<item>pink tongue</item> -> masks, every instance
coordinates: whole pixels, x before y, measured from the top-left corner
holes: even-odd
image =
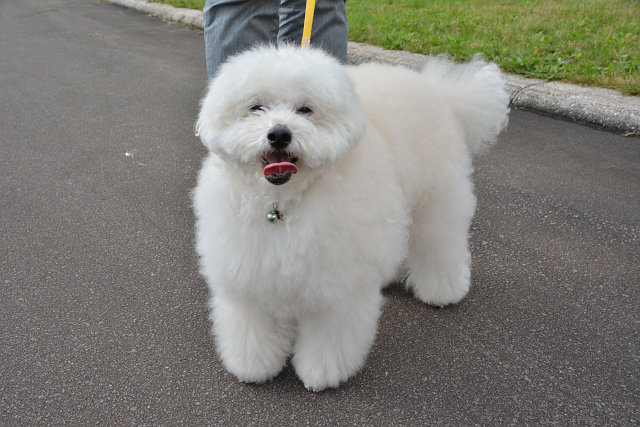
[[[263,171],[265,176],[276,175],[274,176],[284,175],[288,173],[297,173],[297,167],[295,164],[288,162],[281,162],[279,163],[272,163],[266,166]]]

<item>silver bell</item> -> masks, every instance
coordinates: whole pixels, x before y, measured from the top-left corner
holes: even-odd
[[[275,223],[282,218],[282,214],[278,211],[274,209],[274,210],[268,212],[266,216],[266,220],[270,223],[274,224]]]

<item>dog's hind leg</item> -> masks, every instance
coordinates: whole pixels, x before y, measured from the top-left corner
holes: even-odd
[[[240,380],[244,382],[257,383],[266,381],[276,376],[282,369],[291,353],[295,336],[295,327],[283,320],[274,318],[248,302],[219,293],[211,298],[213,328],[218,352],[226,368]]]
[[[407,286],[412,289],[416,297],[427,304],[440,307],[459,302],[468,292],[470,285],[470,270],[471,260],[468,245],[468,233],[475,206],[475,198],[473,194],[471,182],[465,177],[461,177],[457,182],[447,181],[447,189],[415,209],[409,245],[409,252],[406,265],[408,269],[406,279]]]

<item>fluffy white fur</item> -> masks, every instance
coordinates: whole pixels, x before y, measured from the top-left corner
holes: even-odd
[[[403,280],[419,299],[436,307],[458,302],[467,294],[470,284],[470,257],[467,234],[476,204],[471,182],[472,154],[486,148],[507,124],[508,98],[498,66],[478,60],[459,66],[444,58],[430,58],[422,73],[379,64],[344,67],[319,50],[290,47],[264,47],[236,56],[226,63],[210,84],[197,121],[197,132],[210,152],[203,165],[193,197],[197,226],[197,250],[211,293],[212,322],[218,351],[226,368],[244,382],[262,382],[277,376],[289,358],[306,387],[315,391],[337,386],[360,370],[375,337],[382,299],[380,289],[395,280]],[[271,185],[263,175],[263,153],[269,150],[267,134],[276,124],[290,128],[293,137],[287,149],[298,157],[298,171],[284,185]],[[264,219],[276,201],[285,218],[273,225]],[[301,107],[309,107],[313,112],[305,115]]]

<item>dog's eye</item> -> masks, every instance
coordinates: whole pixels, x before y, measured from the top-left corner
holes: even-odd
[[[264,111],[264,107],[261,105],[257,104],[250,107],[250,111]]]
[[[304,106],[297,109],[297,113],[305,115],[309,115],[313,113],[313,110],[310,108],[306,106]]]

